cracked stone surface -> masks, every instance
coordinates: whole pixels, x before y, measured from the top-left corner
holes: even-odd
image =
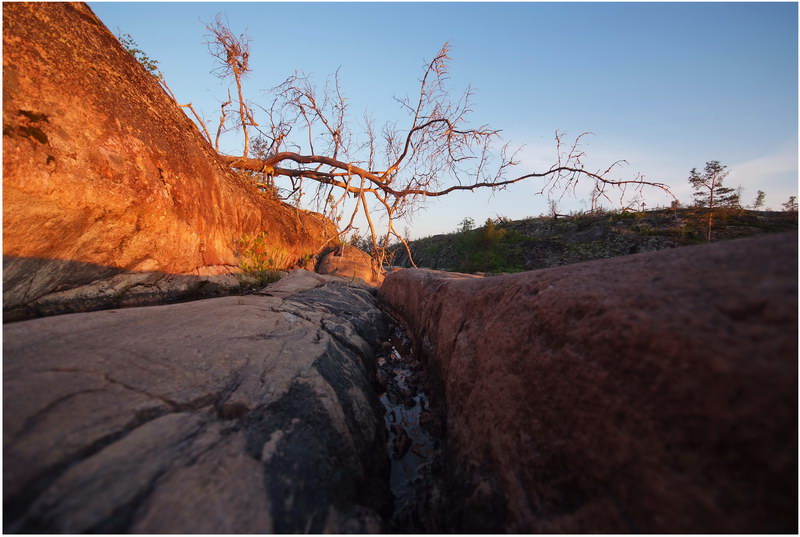
[[[431,376],[438,377],[447,405],[446,489],[442,509],[448,531],[492,533],[797,533],[797,233],[789,233],[636,255],[492,278],[476,278],[408,268],[388,275],[379,293],[396,315],[406,320]]]
[[[223,297],[179,304],[72,314],[4,325],[3,443],[4,529],[9,532],[263,533],[280,532],[378,532],[391,502],[382,408],[370,385],[372,351],[385,337],[385,321],[368,286],[297,270],[274,285],[274,294]]]

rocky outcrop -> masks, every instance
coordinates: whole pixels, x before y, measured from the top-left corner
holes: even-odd
[[[336,231],[330,222],[319,215],[296,210],[259,193],[253,185],[223,165],[198,130],[155,80],[119,43],[85,4],[59,3],[5,3],[3,9],[3,299],[6,320],[63,311],[148,302],[158,297],[187,295],[236,285],[237,243],[243,236],[265,234],[267,245],[276,249],[288,268],[303,256],[314,255]]]
[[[371,256],[358,248],[351,246],[340,246],[333,249],[322,256],[319,263],[316,268],[318,273],[331,275],[351,279],[358,279],[366,283],[379,286],[383,280],[383,275],[373,268],[374,264]]]
[[[198,533],[349,532],[379,533],[391,506],[383,412],[372,386],[375,347],[386,337],[383,313],[375,306],[374,289],[344,280],[297,271],[257,295],[218,298],[171,305],[80,313],[4,325],[3,442],[4,532]]]
[[[706,223],[704,209],[687,209],[660,209],[637,212],[579,214],[557,218],[547,217],[529,218],[515,221],[503,220],[496,223],[495,240],[488,240],[484,233],[485,227],[465,232],[437,235],[409,242],[416,266],[433,269],[446,270],[499,272],[540,269],[593,260],[706,243]],[[797,213],[721,209],[714,219],[713,241],[722,241],[769,233],[797,231]],[[411,267],[405,248],[396,247],[394,262],[397,266]]]
[[[483,278],[453,276],[431,271],[408,269],[388,275],[379,294],[409,325],[419,351],[442,385],[447,409],[446,491],[444,513],[448,530],[460,532],[744,533],[797,532],[797,234],[783,234],[584,263],[514,275]]]

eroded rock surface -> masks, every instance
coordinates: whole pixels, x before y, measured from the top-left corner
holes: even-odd
[[[438,376],[446,398],[447,430],[445,520],[448,531],[467,532],[742,533],[797,532],[797,234],[783,234],[631,256],[493,278],[468,278],[412,268],[388,275],[379,294],[409,325],[431,373]]]
[[[333,225],[321,215],[299,211],[260,194],[255,187],[220,162],[209,143],[158,83],[121,45],[84,3],[7,3],[3,7],[3,304],[6,320],[67,311],[148,302],[163,296],[196,295],[210,290],[235,286],[237,240],[266,232],[266,244],[279,250],[289,267],[304,255],[314,255],[335,232]]]
[[[371,386],[374,348],[385,339],[386,325],[370,288],[334,278],[318,286],[318,276],[296,271],[275,285],[283,297],[262,295],[234,296],[171,305],[83,313],[25,321],[4,326],[3,442],[4,530],[8,532],[262,533],[285,532],[380,532],[391,503],[382,408]],[[286,292],[292,280],[296,281],[295,292]]]
[[[342,246],[334,249],[323,256],[316,268],[318,273],[342,277],[347,278],[352,280],[357,279],[372,285],[380,285],[383,280],[383,276],[373,269],[373,265],[372,258],[365,252],[355,247],[349,246]]]

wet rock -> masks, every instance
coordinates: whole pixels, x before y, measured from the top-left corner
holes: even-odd
[[[445,432],[443,427],[441,418],[436,413],[429,410],[421,410],[419,418],[419,426],[436,438],[442,438]]]
[[[591,262],[521,274],[482,279],[411,269],[390,274],[379,291],[395,315],[405,319],[432,376],[440,382],[447,406],[446,483],[444,495],[445,532],[743,533],[797,531],[797,234],[782,234]]]
[[[382,407],[371,387],[367,363],[386,336],[382,315],[370,290],[342,279],[283,297],[253,295],[221,298],[164,306],[111,310],[39,319],[4,325],[3,346],[3,451],[4,531],[9,532],[64,533],[168,533],[379,532],[390,508],[389,471]]]
[[[411,440],[406,431],[401,425],[395,425],[391,428],[394,434],[393,449],[393,454],[394,458],[399,459],[404,456],[411,446]]]
[[[372,285],[380,285],[383,280],[383,276],[378,273],[374,268],[372,258],[367,254],[358,248],[351,246],[343,246],[335,249],[322,257],[317,267],[317,272],[321,274],[326,274],[333,275],[350,279],[358,279]]]
[[[419,414],[422,408],[430,408],[426,393],[421,389],[425,371],[414,372],[408,367],[411,357],[403,354],[396,348],[392,347],[377,359],[379,370],[386,373],[385,393],[380,399],[386,411],[385,422],[389,435],[389,450],[392,455],[390,481],[394,499],[394,510],[385,530],[389,533],[426,533],[440,530],[442,525],[427,525],[434,516],[430,510],[439,510],[440,504],[431,501],[429,491],[438,484],[439,475],[434,477],[431,470],[433,462],[441,455],[439,444],[428,431],[419,426]],[[404,338],[401,328],[394,322],[390,321],[391,341]]]
[[[397,393],[397,392],[393,390],[389,390],[386,395],[388,400],[394,405],[397,405],[401,403],[402,399]]]
[[[376,383],[381,387],[385,387],[389,377],[386,373],[382,368],[378,368],[376,372]]]
[[[433,422],[433,415],[430,411],[426,410],[422,410],[420,414],[419,423],[420,421],[420,426],[426,426]]]
[[[319,250],[336,230],[323,216],[299,210],[260,195],[255,186],[227,168],[186,115],[84,3],[8,3],[3,5],[3,304],[5,321],[57,313],[161,302],[182,297],[213,296],[237,286],[237,239],[265,232],[267,245],[285,254],[286,267]]]
[[[411,451],[421,459],[425,459],[426,457],[430,457],[430,450],[424,446],[417,444],[413,444],[411,447]],[[421,483],[425,481],[430,473],[429,466],[423,465],[418,471],[418,475],[416,479],[415,478],[415,483]]]

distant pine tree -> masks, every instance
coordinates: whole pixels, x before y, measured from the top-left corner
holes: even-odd
[[[707,242],[711,241],[714,213],[715,209],[720,207],[731,208],[740,208],[739,194],[734,189],[723,186],[723,182],[730,172],[717,160],[706,162],[702,175],[695,168],[690,171],[689,181],[693,188],[698,191],[694,194],[696,206],[709,208],[707,234]]]
[[[464,233],[473,229],[474,229],[475,225],[474,221],[471,217],[466,217],[458,224],[457,233]]]
[[[765,192],[761,190],[757,190],[757,196],[752,206],[753,210],[757,210],[765,205]]]

